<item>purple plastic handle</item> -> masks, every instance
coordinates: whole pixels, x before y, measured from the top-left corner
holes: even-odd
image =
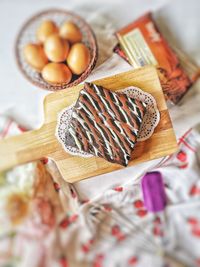
[[[144,203],[145,206],[148,211],[155,212],[163,211],[165,209],[167,202],[163,181],[161,173],[157,171],[153,172],[150,172],[146,173],[142,179],[142,188]]]

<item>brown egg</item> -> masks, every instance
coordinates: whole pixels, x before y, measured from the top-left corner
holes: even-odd
[[[72,22],[68,21],[69,22],[65,22],[61,25],[60,30],[59,32],[61,37],[67,40],[71,43],[73,44],[81,41],[82,39],[82,34],[78,27]]]
[[[62,83],[69,83],[72,77],[72,74],[68,67],[65,64],[61,63],[50,63],[46,65],[42,71],[42,76],[44,80],[51,84]]]
[[[69,51],[69,42],[61,38],[58,34],[55,34],[48,37],[44,44],[44,50],[49,60],[53,61],[54,62],[61,62],[65,60],[68,55]]]
[[[48,59],[45,54],[43,49],[42,45],[34,44],[27,44],[24,48],[24,55],[25,59],[27,62],[29,64],[35,69],[38,71],[41,71],[46,64],[48,63]]]
[[[83,73],[86,69],[88,66],[90,62],[90,52],[89,50],[84,44],[80,43],[75,43],[71,48],[69,54],[67,58],[67,63],[69,67],[73,73],[79,75]]]
[[[36,38],[37,36],[38,41],[43,43],[49,36],[53,34],[58,33],[58,28],[54,22],[50,20],[45,20],[47,21],[43,21],[38,28],[36,34]]]

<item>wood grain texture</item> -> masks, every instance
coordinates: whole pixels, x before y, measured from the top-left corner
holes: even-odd
[[[74,87],[54,93],[49,94],[44,101],[44,123],[41,128],[18,136],[6,139],[0,142],[0,170],[4,170],[14,166],[42,158],[43,157],[48,157],[54,160],[61,173],[65,180],[72,183],[80,180],[105,173],[124,168],[116,164],[110,163],[101,158],[94,157],[90,158],[83,158],[67,154],[62,148],[55,137],[55,130],[58,113],[64,108],[70,105],[78,99],[79,91],[83,88],[83,84]],[[146,141],[137,143],[129,166],[146,161],[172,154],[177,148],[177,144],[173,129],[160,83],[156,71],[155,67],[146,67],[139,69],[123,73],[99,80],[95,81],[96,84],[104,86],[114,91],[120,89],[130,86],[138,86],[143,90],[153,95],[156,100],[161,115],[161,119],[151,138]]]

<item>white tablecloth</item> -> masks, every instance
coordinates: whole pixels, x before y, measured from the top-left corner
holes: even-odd
[[[100,56],[99,65],[87,80],[90,80],[110,75],[130,69],[130,66],[117,56],[111,53],[113,45],[115,41],[111,34],[117,29],[135,19],[147,11],[152,10],[156,10],[167,4],[167,9],[163,9],[156,15],[165,19],[177,42],[195,60],[200,64],[200,40],[198,36],[200,28],[199,12],[200,0],[192,0],[188,1],[182,0],[171,1],[167,0],[109,0],[94,1],[72,0],[60,0],[56,1],[50,0],[20,0],[16,1],[8,0],[0,0],[0,23],[1,21],[0,34],[1,38],[0,45],[0,74],[1,82],[0,113],[5,113],[12,117],[29,128],[35,128],[41,125],[43,118],[43,107],[42,103],[45,95],[49,93],[34,86],[25,80],[17,68],[15,61],[14,50],[14,42],[18,31],[25,20],[35,13],[44,9],[55,7],[73,10],[84,17],[90,22],[97,35],[100,49]],[[153,161],[112,173],[85,180],[76,184],[77,189],[85,196],[90,198],[111,186],[120,184],[130,178],[134,179],[157,161]],[[200,121],[200,100],[199,85],[197,83],[182,101],[180,105],[170,108],[170,113],[177,137],[184,133],[187,129]],[[101,65],[100,64],[105,58],[110,58]]]

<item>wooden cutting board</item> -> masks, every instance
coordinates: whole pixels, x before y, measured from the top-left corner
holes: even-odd
[[[57,114],[64,108],[76,101],[80,91],[84,85],[79,85],[74,87],[47,95],[44,100],[44,123],[40,129],[35,130],[24,133],[18,136],[12,137],[5,139],[0,142],[0,171],[8,169],[17,165],[40,159],[44,157],[50,158],[54,160],[64,179],[70,183],[94,176],[110,172],[124,168],[119,165],[110,163],[101,158],[96,157],[88,158],[82,158],[77,156],[73,156],[65,152],[55,136],[55,129],[57,121]],[[136,86],[153,95],[156,100],[161,116],[160,122],[156,128],[154,133],[151,138],[143,142],[137,142],[135,149],[133,159],[129,164],[129,166],[139,163],[168,155],[176,151],[177,147],[177,143],[169,115],[164,97],[155,67],[145,67],[143,68],[118,74],[110,77],[95,81],[96,85],[101,85],[112,90],[118,90],[130,86]]]

